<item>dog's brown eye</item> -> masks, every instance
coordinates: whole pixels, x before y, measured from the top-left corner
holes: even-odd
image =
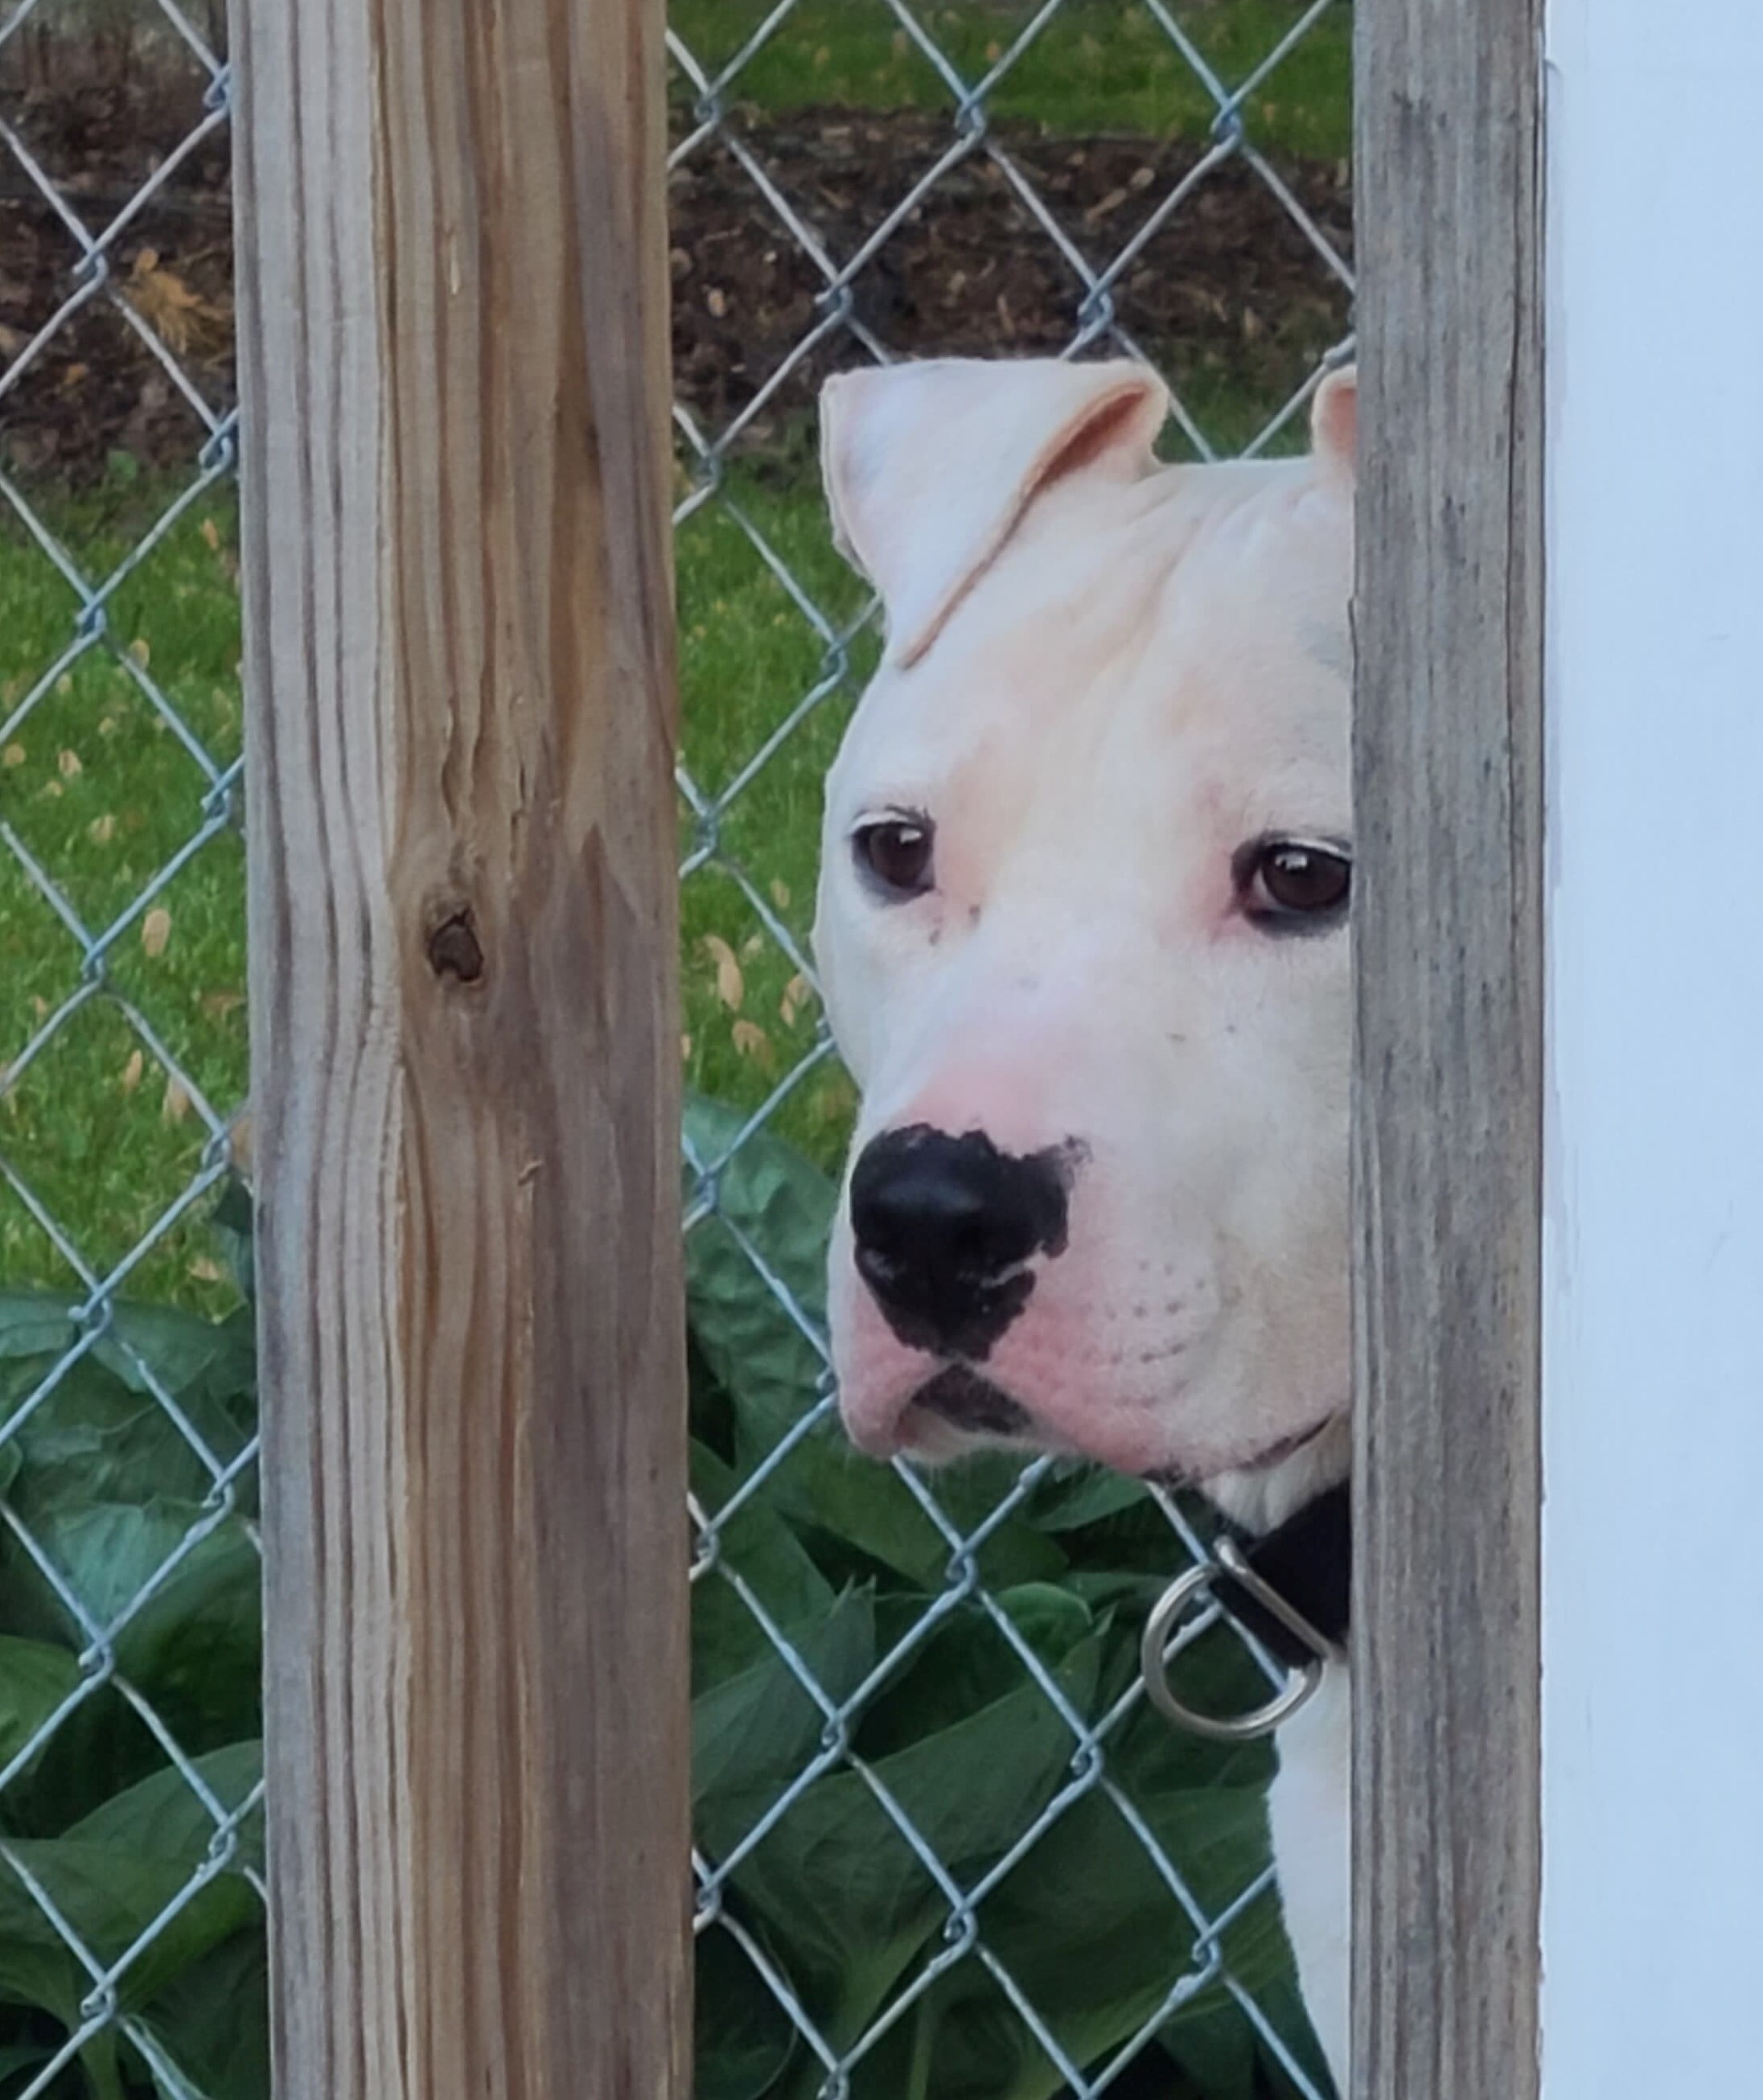
[[[898,901],[921,894],[930,889],[933,829],[927,821],[899,818],[862,825],[853,835],[853,848],[859,867],[890,900]]]
[[[1245,914],[1270,930],[1320,930],[1343,914],[1351,893],[1351,857],[1336,846],[1294,839],[1278,838],[1259,840],[1238,852],[1236,879]]]

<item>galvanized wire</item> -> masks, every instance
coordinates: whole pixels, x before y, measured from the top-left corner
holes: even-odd
[[[1135,1683],[1099,1719],[1086,1718],[980,1577],[980,1549],[1042,1483],[1048,1462],[1031,1463],[977,1530],[963,1533],[930,1481],[904,1464],[899,1476],[949,1552],[946,1586],[852,1691],[832,1693],[722,1548],[729,1529],[835,1410],[824,1335],[764,1247],[721,1207],[720,1176],[832,1052],[825,1030],[775,1082],[716,1158],[689,1157],[688,1231],[729,1231],[787,1321],[824,1366],[819,1397],[713,1513],[694,1498],[694,1582],[729,1586],[822,1723],[818,1746],[734,1845],[694,1855],[698,1931],[727,1935],[822,2070],[821,2092],[835,2097],[940,1977],[965,1961],[985,1968],[1076,2097],[1104,2093],[1175,2011],[1210,1986],[1227,1991],[1299,2093],[1320,2100],[1289,2041],[1230,1970],[1223,1936],[1246,1908],[1272,1899],[1265,1873],[1209,1911],[1110,1769],[1110,1745],[1144,1696]],[[99,1692],[114,1688],[131,1706],[212,1824],[213,1839],[185,1884],[119,1957],[100,1960],[15,1846],[0,1838],[0,1865],[33,1899],[87,1981],[76,2025],[19,2094],[34,2100],[107,2028],[124,2032],[171,2092],[180,2089],[161,2039],[125,2007],[129,1980],[144,1954],[215,1876],[238,1867],[240,1829],[262,1791],[227,1806],[118,1662],[119,1636],[208,1537],[230,1524],[255,1538],[245,1513],[258,1444],[214,1451],[114,1317],[132,1277],[230,1173],[242,1103],[210,1101],[143,1007],[113,981],[116,950],[190,865],[240,823],[240,763],[218,759],[168,690],[177,682],[127,646],[111,624],[112,605],[191,509],[235,474],[235,418],[130,298],[118,245],[231,116],[230,71],[174,0],[156,0],[165,32],[205,81],[201,120],[100,224],[0,109],[0,165],[51,214],[67,245],[57,301],[0,369],[0,412],[77,315],[102,302],[146,349],[200,430],[181,489],[120,562],[99,574],[57,535],[17,475],[0,470],[0,496],[33,558],[58,575],[70,601],[64,640],[0,717],[0,748],[18,737],[77,664],[96,652],[108,660],[175,739],[194,769],[187,827],[181,844],[104,924],[87,923],[53,867],[0,815],[0,849],[57,922],[66,946],[65,987],[20,1043],[0,1043],[0,1104],[88,1008],[106,1006],[187,1100],[205,1136],[198,1166],[119,1258],[94,1259],[0,1134],[0,1189],[34,1221],[73,1277],[71,1347],[0,1425],[0,1448],[28,1423],[101,1342],[117,1346],[210,1482],[202,1511],[134,1595],[107,1612],[94,1610],[20,1514],[0,1494],[0,1520],[80,1632],[79,1682],[0,1767],[0,1829],[7,1788],[63,1745],[69,1722]],[[923,10],[896,0],[883,4],[945,91],[943,148],[843,256],[832,253],[766,164],[764,148],[734,117],[747,69],[779,40],[800,33],[803,0],[780,0],[734,52],[712,67],[675,33],[668,47],[690,112],[671,159],[681,170],[713,149],[726,157],[818,280],[813,320],[735,412],[714,429],[682,403],[675,418],[686,477],[678,524],[713,506],[774,580],[819,652],[817,670],[800,690],[778,692],[765,734],[719,788],[700,779],[689,745],[677,782],[692,836],[682,875],[732,881],[765,937],[810,988],[815,977],[798,927],[729,845],[725,823],[765,769],[785,760],[804,723],[853,691],[870,607],[853,618],[822,604],[728,474],[745,439],[812,359],[888,361],[891,348],[860,315],[854,289],[911,216],[966,162],[988,163],[1073,280],[1066,353],[1143,352],[1123,318],[1121,289],[1128,271],[1223,168],[1248,168],[1265,185],[1329,275],[1350,289],[1348,265],[1254,141],[1244,112],[1268,74],[1338,0],[1297,7],[1256,66],[1231,86],[1213,71],[1175,0],[1143,5],[1214,110],[1210,143],[1102,267],[1073,236],[990,112],[992,101],[1071,0],[1028,7],[978,76],[963,71]],[[862,1711],[959,1608],[981,1612],[1070,1736],[1067,1778],[979,1879],[963,1883],[853,1740]],[[917,1863],[946,1912],[942,1944],[852,2042],[838,2046],[818,2028],[801,1990],[745,1922],[731,1890],[742,1866],[822,1777],[854,1773]],[[1128,1823],[1186,1925],[1170,1940],[1167,1990],[1143,2023],[1099,2065],[1081,2065],[986,1938],[986,1898],[1078,1803],[1097,1796]],[[1342,342],[1267,420],[1246,450],[1263,450],[1297,414]],[[0,51],[26,27],[52,20],[60,0],[21,0],[0,19]],[[1179,1508],[1165,1497],[1172,1575],[1201,1550]],[[1196,455],[1216,456],[1202,412],[1175,390],[1174,415]]]

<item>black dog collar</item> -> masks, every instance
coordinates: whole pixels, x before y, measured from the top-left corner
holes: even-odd
[[[1345,1648],[1351,1612],[1351,1536],[1350,1485],[1344,1482],[1311,1501],[1280,1526],[1241,1547],[1243,1558],[1260,1581],[1278,1594],[1300,1617],[1335,1646]],[[1244,1585],[1222,1571],[1210,1585],[1214,1597],[1280,1662],[1298,1670],[1314,1660],[1314,1651]]]

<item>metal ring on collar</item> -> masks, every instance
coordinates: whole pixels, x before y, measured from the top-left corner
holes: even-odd
[[[1234,1541],[1225,1539],[1217,1546],[1218,1560],[1198,1562],[1168,1587],[1149,1614],[1141,1643],[1141,1666],[1148,1696],[1159,1711],[1188,1731],[1221,1742],[1254,1740],[1272,1733],[1305,1705],[1320,1684],[1326,1663],[1344,1661],[1342,1651],[1319,1631],[1252,1568]],[[1285,1688],[1264,1705],[1238,1717],[1216,1717],[1197,1713],[1179,1699],[1168,1683],[1166,1650],[1175,1627],[1188,1605],[1223,1574],[1229,1576],[1311,1650],[1311,1660],[1290,1673]]]

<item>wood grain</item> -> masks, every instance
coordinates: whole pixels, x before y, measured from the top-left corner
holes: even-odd
[[[1354,2093],[1358,2100],[1532,2100],[1537,2090],[1539,1816],[1539,1335],[1541,1071],[1542,479],[1538,0],[1358,0],[1356,208],[1361,277],[1355,919],[1358,1039],[1355,1147],[1359,1384],[1355,1458]]]
[[[683,1326],[680,1255],[661,0],[236,0],[252,968],[263,1372],[274,2030],[278,2100],[667,2100],[688,2087],[688,1753]]]

